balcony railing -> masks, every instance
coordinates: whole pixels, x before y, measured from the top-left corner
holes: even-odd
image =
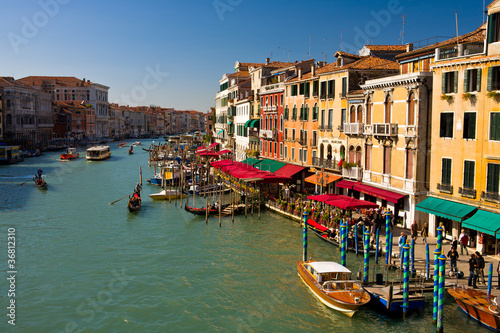
[[[438,191],[443,192],[441,193],[453,194],[453,186],[448,184],[439,184],[438,182],[437,187]]]
[[[280,83],[271,84],[263,86],[262,86],[261,90],[264,92],[268,92],[274,90],[284,89],[284,83],[282,82]]]
[[[360,180],[362,180],[361,179],[363,175],[363,171],[361,167],[357,166],[349,168],[343,168],[342,171],[342,176],[345,178]]]
[[[313,166],[319,167],[323,167],[326,169],[328,169],[340,172],[342,169],[339,165],[338,167],[338,162],[336,159],[332,159],[334,160],[316,157],[313,157],[312,162]]]
[[[443,48],[436,48],[436,60],[440,60],[453,58],[484,53],[484,42],[470,42],[472,43],[460,44],[451,47]]]
[[[480,197],[486,201],[494,202],[499,203],[500,203],[500,195],[499,193],[485,192],[483,191]]]
[[[277,140],[278,134],[277,130],[260,130],[260,136],[261,138],[265,138],[275,140]]]
[[[475,189],[472,189],[459,187],[458,193],[461,194],[462,197],[465,197],[475,199],[477,194]]]
[[[361,123],[344,123],[344,125],[343,130],[346,135],[359,135],[363,134],[363,124]]]
[[[396,123],[379,123],[377,124],[373,124],[373,133],[374,135],[385,136],[396,136],[398,133],[398,124]]]

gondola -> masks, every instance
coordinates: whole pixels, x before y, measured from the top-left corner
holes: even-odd
[[[47,189],[48,184],[47,183],[47,182],[40,178],[39,178],[35,180],[35,186],[41,189]]]
[[[129,155],[135,154],[134,153],[133,149],[129,149],[128,151]]]
[[[197,215],[201,215],[203,216],[207,214],[206,209],[205,207],[201,208],[193,208],[188,206],[186,202],[184,209],[188,212]],[[218,213],[220,209],[211,207],[208,212],[209,215]],[[221,207],[221,211],[226,207],[229,205],[225,205]]]
[[[132,198],[130,198],[128,202],[128,208],[129,212],[137,212],[141,207],[141,200],[139,197],[138,201],[134,202],[132,202]]]

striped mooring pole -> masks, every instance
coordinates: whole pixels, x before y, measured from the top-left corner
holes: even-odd
[[[410,247],[407,243],[403,247],[404,259],[404,263],[403,284],[403,315],[406,319],[406,317],[409,307],[409,263],[410,265],[409,257]]]
[[[341,265],[345,267],[346,267],[346,259],[347,239],[347,226],[345,222],[341,224],[341,249]]]
[[[429,257],[430,259],[429,252],[429,246],[430,245],[426,244],[426,280],[429,280],[430,278],[430,262]]]
[[[379,228],[377,228],[376,233],[376,244],[375,259],[375,263],[379,264],[378,263],[379,251]]]
[[[444,304],[445,282],[446,260],[446,256],[440,254],[439,261],[439,276],[438,299],[438,308],[437,329],[437,333],[443,333],[443,320]]]
[[[411,244],[411,271],[412,277],[415,273],[415,239],[412,239]]]
[[[490,263],[489,267],[488,280],[488,287],[487,296],[488,300],[490,299],[492,284],[493,267],[493,263]]]
[[[437,249],[442,255],[442,245],[443,237],[444,235],[442,234],[443,230],[443,229],[440,225],[437,229]]]
[[[393,252],[393,235],[391,232],[389,235],[389,264],[391,264],[391,260]]]
[[[439,272],[439,261],[440,251],[436,248],[434,252],[434,278],[433,299],[433,323],[435,324],[437,323],[438,301],[438,294]]]
[[[389,251],[390,241],[389,239],[390,235],[390,218],[388,213],[386,213],[386,254],[385,263],[386,265],[390,263]]]
[[[303,231],[303,261],[306,262],[307,260],[307,230],[308,226],[307,219],[307,215],[305,212],[303,215],[304,226]]]
[[[354,225],[354,230],[355,236],[354,234],[355,240],[355,251],[357,257],[359,253],[358,234],[358,226],[356,222]]]
[[[364,268],[363,281],[366,282],[368,281],[369,269],[369,247],[370,233],[365,231],[364,234]]]

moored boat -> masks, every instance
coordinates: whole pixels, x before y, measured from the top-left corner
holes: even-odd
[[[306,261],[308,262],[298,261],[297,266],[298,272],[303,281],[320,301],[327,306],[340,312],[350,317],[362,306],[368,304],[370,300],[370,296],[363,288],[361,281],[351,280],[352,273],[349,269],[335,262],[327,261]]]
[[[500,332],[500,309],[497,303],[497,298],[490,302],[486,293],[475,289],[469,289],[454,287],[448,289],[448,293],[454,298],[462,311],[480,324],[496,332]]]
[[[173,189],[169,189],[171,190],[162,190],[162,191],[158,193],[154,193],[149,195],[153,200],[172,200],[178,198],[184,198],[185,196],[183,193],[182,195],[180,191]]]
[[[103,160],[110,157],[111,155],[110,147],[108,146],[97,146],[87,149],[86,154],[86,159],[89,160]]]
[[[77,153],[77,149],[75,148],[67,148],[67,149],[66,153],[60,154],[61,161],[62,160],[70,160],[74,159],[79,158],[79,153]]]
[[[201,215],[205,216],[207,213],[206,207],[198,208],[194,208],[187,205],[187,202],[184,207],[186,211],[195,215]],[[215,214],[217,214],[219,211],[218,207],[216,208],[215,206],[211,206],[208,211],[208,215]],[[221,211],[225,209],[228,205],[226,205],[221,207]]]
[[[132,146],[141,146],[142,145],[141,141],[134,141],[136,142],[132,143]]]
[[[24,161],[24,159],[21,155],[20,152],[20,147],[18,146],[0,146],[0,164],[11,164],[18,163]]]
[[[125,142],[121,142],[123,143],[119,143],[118,146],[120,148],[127,146],[127,143]]]

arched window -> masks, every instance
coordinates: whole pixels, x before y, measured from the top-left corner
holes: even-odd
[[[305,119],[304,112],[305,108],[304,110],[304,104],[302,104],[300,108],[300,120],[304,120]]]
[[[277,115],[275,115],[274,118],[274,125],[273,129],[277,129],[276,130],[278,129],[278,124]]]
[[[283,115],[281,115],[280,118],[280,131],[283,132],[284,130],[284,126]]]
[[[349,122],[351,123],[355,123],[356,121],[355,116],[356,118],[356,110],[355,106],[351,106],[350,111],[350,118]]]
[[[285,120],[289,120],[289,110],[288,105],[287,105],[284,110],[284,118]]]
[[[356,157],[355,162],[356,163],[359,165],[361,165],[362,161],[361,158],[362,160],[362,149],[359,145],[356,149],[356,154],[355,152]]]
[[[354,146],[351,145],[349,148],[348,162],[351,163],[355,163],[355,150]]]
[[[6,117],[6,124],[8,125],[12,125],[12,116],[11,114],[7,114]]]
[[[407,124],[410,125],[414,125],[415,123],[415,104],[416,106],[415,99],[415,95],[412,91],[412,93],[410,93],[408,104],[408,119]]]
[[[309,115],[309,107],[310,106],[306,105],[305,109],[304,118],[305,116],[304,120],[307,121],[308,121]]]
[[[324,145],[322,142],[320,145],[320,160],[323,160],[324,158]]]
[[[357,108],[357,123],[361,123],[363,122],[362,119],[362,107],[360,104]]]
[[[317,103],[315,103],[315,105],[313,107],[313,112],[312,119],[314,120],[318,120],[318,118],[319,108]]]
[[[391,119],[392,104],[392,100],[390,95],[387,95],[385,103],[385,123],[390,123]]]
[[[293,107],[292,116],[292,120],[296,120],[297,118],[297,108],[295,104]]]
[[[371,108],[372,108],[371,104],[371,100],[369,97],[366,104],[366,116],[365,123],[368,125],[372,124],[371,123]]]
[[[11,106],[11,102],[8,98],[6,101],[6,107],[10,107]]]

